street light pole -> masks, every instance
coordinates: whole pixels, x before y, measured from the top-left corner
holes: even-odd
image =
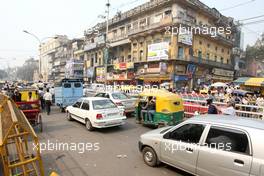
[[[56,39],[58,37],[54,36],[56,37],[46,37],[41,40],[38,36],[32,33],[27,31],[28,30],[23,30],[23,32],[32,36],[39,42],[39,79],[41,74],[43,78],[43,76],[41,72],[41,64],[42,66],[41,62],[42,64],[41,58],[42,60],[42,53],[41,49],[43,40],[50,38]]]

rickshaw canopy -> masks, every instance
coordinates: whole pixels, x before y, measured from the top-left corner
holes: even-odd
[[[158,89],[156,90],[146,90],[139,94],[139,97],[155,97],[156,101],[156,112],[166,113],[170,113],[182,111],[184,110],[183,105],[183,101],[181,97],[176,94],[163,90]]]

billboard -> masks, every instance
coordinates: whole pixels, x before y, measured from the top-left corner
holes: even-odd
[[[147,60],[150,61],[151,61],[168,60],[169,58],[169,43],[167,42],[160,42],[162,43],[157,43],[148,45],[148,49]]]

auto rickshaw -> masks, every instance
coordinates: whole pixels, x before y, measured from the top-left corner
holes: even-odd
[[[183,119],[184,115],[184,111],[183,102],[182,98],[177,95],[178,94],[171,93],[165,90],[161,90],[157,89],[159,90],[146,90],[139,94],[139,98],[137,103],[136,106],[136,111],[135,113],[137,122],[142,123],[145,125],[151,125],[156,127],[160,126],[169,125],[174,125],[176,124]],[[144,105],[145,107],[147,102],[149,98],[150,97],[154,97],[156,105],[155,104],[155,109],[154,116],[150,120],[148,110],[144,110]]]

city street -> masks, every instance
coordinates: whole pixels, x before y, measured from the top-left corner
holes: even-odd
[[[80,176],[124,176],[122,175],[131,176],[164,176],[187,175],[187,174],[172,167],[163,164],[157,168],[151,168],[145,164],[139,151],[138,150],[138,140],[140,135],[152,129],[135,123],[135,119],[133,117],[129,118],[124,126],[98,130],[92,132],[88,132],[83,124],[73,121],[67,121],[65,117],[66,113],[60,113],[59,109],[53,108],[50,116],[46,116],[46,114],[42,114],[44,127],[43,133],[38,133],[41,143],[53,142],[74,143],[99,143],[100,150],[96,151],[87,151],[83,153],[79,153],[80,151],[42,151],[42,157],[44,164],[45,171],[47,175],[54,171],[63,176],[73,176],[71,175]]]

